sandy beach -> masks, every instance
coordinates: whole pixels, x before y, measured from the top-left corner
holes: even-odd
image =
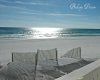
[[[12,61],[11,54],[13,52],[36,52],[38,48],[39,49],[50,49],[57,48],[58,52],[58,54],[59,58],[61,56],[71,49],[78,47],[81,47],[82,58],[100,58],[100,38],[98,37],[89,37],[85,38],[85,37],[83,38],[79,38],[63,39],[33,39],[25,40],[5,39],[0,39],[0,64],[7,64],[7,63]]]

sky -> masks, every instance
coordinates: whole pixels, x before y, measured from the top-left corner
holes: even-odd
[[[0,27],[55,27],[76,28],[100,28],[100,0],[0,0]]]

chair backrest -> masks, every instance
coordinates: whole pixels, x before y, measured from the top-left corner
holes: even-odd
[[[70,58],[81,59],[81,47],[76,47],[78,48],[74,48],[69,51],[60,58],[66,57]]]
[[[36,62],[36,52],[26,52],[28,53],[24,52],[26,53],[22,52],[13,52],[12,55],[12,62],[24,62],[31,63],[35,64]]]
[[[57,49],[55,47],[54,49],[46,50],[37,50],[37,64],[41,66],[43,66],[41,67],[45,70],[52,70],[56,67],[54,66],[58,66],[58,60]]]

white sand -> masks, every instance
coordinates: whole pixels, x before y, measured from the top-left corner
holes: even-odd
[[[88,37],[90,38],[86,37],[88,38],[79,38],[75,39],[77,38],[65,39],[44,39],[36,40],[38,39],[30,40],[20,40],[4,39],[0,39],[0,64],[5,64],[11,61],[11,53],[14,52],[36,52],[38,48],[39,49],[49,49],[56,48],[58,49],[58,53],[59,57],[64,54],[69,50],[73,48],[80,47],[82,48],[82,57],[85,58],[100,58],[100,38],[98,37]]]

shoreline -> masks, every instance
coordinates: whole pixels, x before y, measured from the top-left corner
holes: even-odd
[[[10,38],[6,37],[7,38],[3,37],[5,38],[0,37],[0,40],[51,40],[58,39],[56,40],[61,39],[66,39],[64,40],[68,39],[66,40],[73,39],[87,39],[91,38],[92,39],[96,38],[99,39],[100,37],[100,36],[76,36],[78,37],[74,36],[76,37],[68,36],[70,37],[64,37],[60,38],[56,37],[58,38],[52,38],[48,37],[44,38],[40,37],[42,38],[12,38],[8,37]]]

